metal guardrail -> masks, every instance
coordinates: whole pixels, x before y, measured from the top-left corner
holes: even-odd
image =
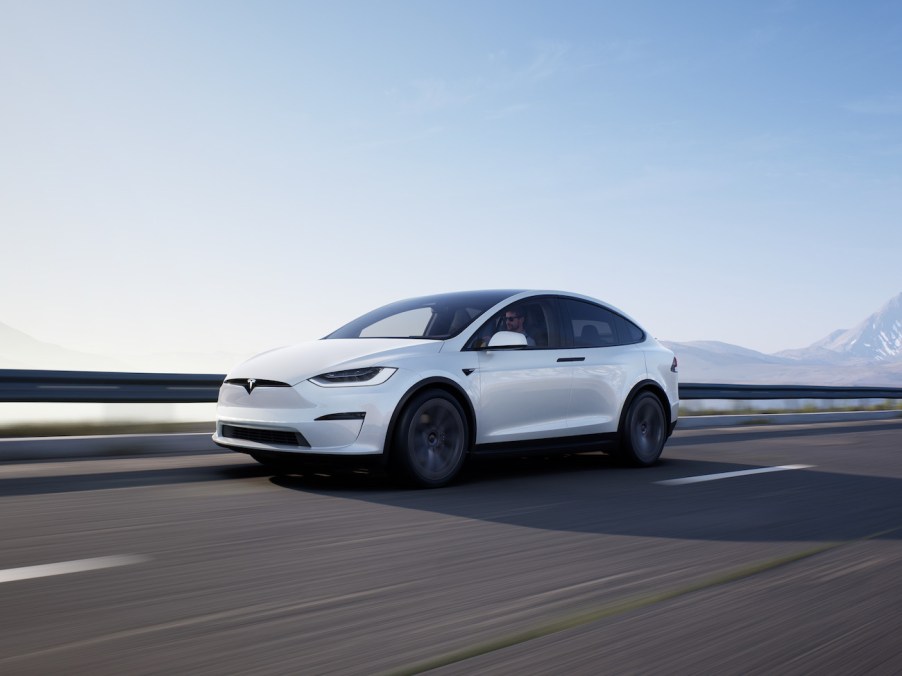
[[[811,399],[902,399],[902,388],[878,387],[814,386],[774,385],[746,385],[681,383],[679,389],[680,399],[745,400]]]
[[[219,389],[225,376],[217,374],[184,374],[19,370],[0,370],[0,402],[45,403],[207,403],[216,401]],[[902,388],[769,385],[743,385],[683,383],[679,387],[680,398],[687,400],[711,399],[736,400],[810,399],[902,399]]]
[[[70,403],[200,403],[216,401],[225,375],[193,374],[136,373],[24,370],[0,370],[0,402],[47,403],[55,402]]]

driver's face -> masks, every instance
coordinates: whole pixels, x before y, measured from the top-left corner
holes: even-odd
[[[505,313],[505,319],[506,329],[509,331],[513,331],[523,333],[524,316],[516,312],[510,311]]]

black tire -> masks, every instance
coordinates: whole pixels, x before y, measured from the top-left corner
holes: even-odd
[[[419,487],[434,488],[446,485],[456,477],[463,465],[469,447],[469,432],[466,416],[460,404],[452,395],[440,390],[427,390],[416,395],[408,402],[398,420],[394,434],[391,455],[392,470],[401,479]]]
[[[667,423],[664,410],[659,399],[651,392],[645,391],[639,393],[632,401],[624,420],[624,428],[621,433],[620,451],[619,455],[622,460],[630,465],[643,467],[653,465],[658,461],[667,437]]]

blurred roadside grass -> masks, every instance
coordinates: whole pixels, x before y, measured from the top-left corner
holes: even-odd
[[[858,412],[867,411],[889,411],[898,410],[902,415],[902,401],[890,400],[880,403],[864,406],[860,405],[854,406],[822,406],[808,405],[797,407],[756,407],[752,406],[732,408],[703,408],[687,410],[683,405],[680,410],[680,417],[714,415],[766,415],[812,413]]]

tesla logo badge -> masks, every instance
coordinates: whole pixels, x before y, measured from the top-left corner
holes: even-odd
[[[250,395],[255,386],[257,380],[253,379],[248,379],[246,383],[246,389],[249,395]]]

